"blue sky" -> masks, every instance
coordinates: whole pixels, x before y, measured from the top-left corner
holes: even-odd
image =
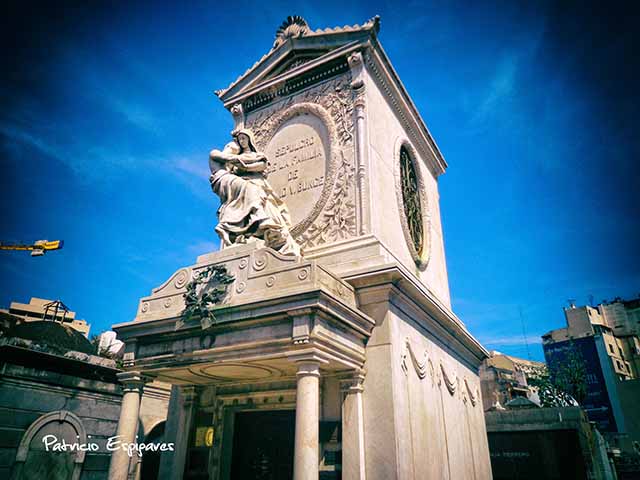
[[[135,316],[138,299],[200,254],[218,248],[215,232],[217,200],[208,186],[207,151],[225,144],[233,121],[212,92],[229,84],[270,49],[275,31],[288,14],[302,14],[313,28],[361,23],[377,14],[382,17],[380,40],[450,165],[440,180],[441,206],[453,309],[486,347],[525,357],[523,321],[532,359],[542,359],[539,335],[564,325],[562,308],[571,297],[581,303],[640,294],[638,125],[637,62],[633,55],[637,37],[630,7],[618,2],[589,6],[582,2],[300,2],[191,2],[60,3],[56,6],[9,6],[1,34],[4,71],[0,84],[0,158],[1,166],[0,241],[64,239],[66,248],[38,259],[16,251],[0,255],[0,307],[35,296],[61,299],[98,333]]]

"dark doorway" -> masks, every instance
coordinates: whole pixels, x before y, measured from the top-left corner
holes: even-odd
[[[157,480],[158,478],[159,468],[161,455],[161,451],[145,451],[142,457],[141,474],[141,480]],[[145,438],[144,443],[157,443],[155,444],[163,443],[164,437],[165,422],[163,421],[154,427]]]
[[[576,431],[564,430],[548,430],[544,431],[527,431],[493,432],[488,434],[489,445],[493,475],[494,480],[576,480],[588,478],[584,467],[587,461],[583,456],[580,445],[580,440]]]
[[[235,414],[231,474],[232,480],[291,480],[293,475],[294,440],[295,432],[295,411],[269,411],[239,412]]]

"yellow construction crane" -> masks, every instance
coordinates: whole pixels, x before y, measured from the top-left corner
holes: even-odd
[[[0,250],[20,250],[31,251],[31,256],[40,256],[45,255],[46,251],[53,250],[57,250],[63,248],[64,242],[61,240],[50,241],[46,240],[39,240],[31,244],[14,244],[0,243]]]

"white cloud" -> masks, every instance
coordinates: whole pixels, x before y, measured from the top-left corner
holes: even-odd
[[[201,255],[212,252],[218,250],[218,246],[215,242],[211,241],[202,240],[191,244],[186,247],[187,252],[192,255]]]
[[[16,144],[25,144],[41,152],[46,155],[54,158],[64,163],[65,158],[59,148],[42,138],[35,136],[31,133],[14,125],[4,124],[0,124],[0,132]]]
[[[210,175],[206,153],[199,152],[194,154],[169,156],[157,162],[155,166],[160,168],[169,174],[173,176],[186,187],[197,197],[208,202],[212,200],[215,196],[211,191],[208,180]]]
[[[64,164],[77,174],[79,181],[87,183],[93,183],[110,179],[119,171],[136,167],[142,163],[130,153],[123,152],[104,144],[88,142],[71,133],[65,127],[47,126],[30,121],[26,117],[20,122],[0,124],[0,132],[4,135],[13,143],[12,148],[16,151],[25,146],[38,150],[43,154]],[[31,125],[27,128],[18,125],[24,123]]]
[[[495,112],[495,110],[501,108],[501,104],[509,100],[514,92],[514,87],[518,70],[519,58],[514,54],[509,54],[502,59],[498,66],[485,95],[472,118],[471,123],[480,123],[484,121]]]
[[[514,102],[521,96],[527,94],[522,85],[527,81],[527,67],[534,62],[544,36],[544,22],[539,18],[538,24],[529,31],[507,49],[497,52],[492,74],[483,84],[479,81],[473,82],[477,86],[470,96],[465,92],[462,102],[470,116],[470,126],[475,127],[475,133],[479,133],[490,125],[495,129],[500,118],[510,122],[509,128],[515,129],[514,123],[522,122],[522,113]],[[506,111],[509,115],[503,115]]]
[[[511,335],[513,336],[491,337],[483,338],[479,338],[479,340],[483,345],[500,346],[510,346],[530,344],[542,344],[541,336],[529,336],[525,337],[522,335]]]
[[[152,133],[157,134],[161,133],[160,123],[156,117],[148,110],[141,105],[118,98],[114,97],[109,97],[104,99],[104,103],[113,111],[121,116],[132,125],[142,130]]]
[[[179,172],[181,172],[203,179],[207,179],[210,175],[207,158],[206,154],[200,153],[202,154],[196,154],[189,156],[182,156],[168,160],[167,162],[167,166]]]

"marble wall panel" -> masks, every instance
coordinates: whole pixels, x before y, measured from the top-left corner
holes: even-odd
[[[479,388],[479,379],[474,367],[463,361],[452,345],[444,345],[431,336],[424,326],[407,317],[403,309],[392,307],[381,324],[388,327],[388,342],[369,344],[367,350],[367,376],[365,380],[365,438],[367,457],[367,474],[377,478],[418,479],[491,479],[487,440]],[[384,463],[384,478],[376,470]],[[386,368],[380,367],[386,361]],[[387,431],[380,427],[386,425]]]
[[[438,183],[427,167],[424,159],[416,158],[416,165],[419,169],[426,189],[429,223],[428,231],[430,248],[428,263],[426,269],[419,270],[412,258],[403,232],[400,217],[404,213],[399,210],[394,175],[394,163],[397,159],[400,139],[410,140],[404,128],[392,110],[385,95],[381,91],[375,81],[367,70],[366,108],[370,164],[371,171],[367,173],[370,181],[372,230],[392,251],[396,257],[426,285],[445,305],[450,306],[450,298],[439,205]]]

